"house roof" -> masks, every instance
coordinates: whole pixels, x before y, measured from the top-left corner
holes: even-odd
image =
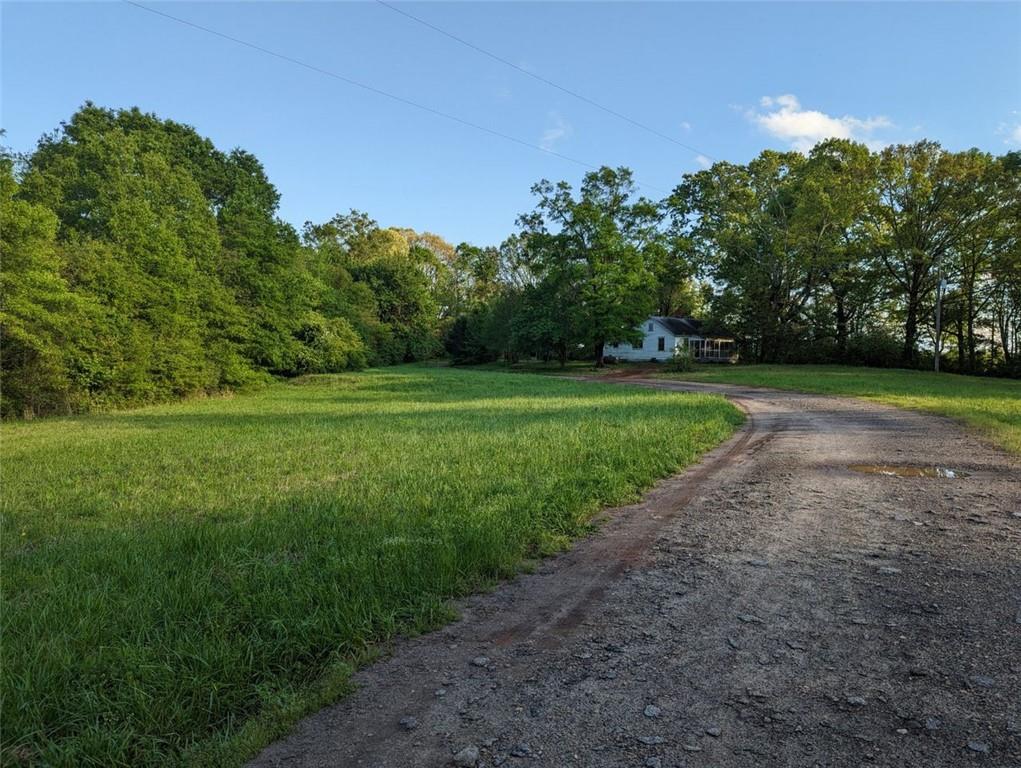
[[[692,317],[677,317],[653,316],[653,319],[658,322],[676,335],[683,336],[700,335],[702,322]]]

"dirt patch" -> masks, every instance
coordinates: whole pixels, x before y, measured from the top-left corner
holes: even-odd
[[[852,464],[847,467],[853,471],[868,474],[875,474],[893,477],[916,478],[941,478],[952,479],[969,477],[970,473],[945,467],[906,466],[902,465],[870,464]]]
[[[651,374],[662,372],[662,365],[649,363],[645,364],[628,363],[611,365],[606,368],[602,378],[613,380],[628,379],[641,379],[647,377]]]
[[[291,736],[262,752],[252,766],[443,766],[459,755],[463,764],[530,766],[900,766],[1021,765],[1021,470],[1015,461],[938,417],[827,397],[627,377],[628,382],[662,388],[721,392],[739,400],[752,416],[744,430],[698,465],[658,485],[639,504],[611,511],[609,523],[569,552],[541,564],[538,571],[461,604],[462,619],[441,631],[396,644],[392,656],[358,673],[359,691],[301,723]],[[971,478],[963,482],[847,471],[850,464],[957,468],[963,456]]]

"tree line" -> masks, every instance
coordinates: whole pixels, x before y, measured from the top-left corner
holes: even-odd
[[[586,175],[576,195],[568,184],[535,184],[536,210],[519,218],[521,232],[499,248],[485,250],[491,264],[470,278],[469,310],[455,321],[446,346],[457,362],[536,355],[563,361],[575,355],[600,360],[606,343],[636,340],[638,324],[649,314],[703,316],[707,332],[734,337],[743,360],[755,362],[834,362],[876,366],[931,367],[938,349],[945,368],[968,374],[1021,375],[1021,152],[996,156],[976,150],[949,152],[930,140],[873,151],[858,142],[834,139],[820,143],[808,153],[765,151],[747,164],[720,162],[685,177],[666,199],[658,202],[638,196],[630,170],[604,168]]]
[[[28,157],[0,157],[0,292],[2,412],[5,417],[60,413],[151,402],[250,386],[274,376],[336,371],[429,358],[441,352],[442,275],[451,247],[436,236],[380,227],[365,214],[354,212],[297,230],[277,217],[279,196],[256,157],[240,149],[224,153],[190,127],[132,109],[115,111],[87,104],[56,131],[43,137]]]
[[[133,109],[112,111],[88,103],[26,156],[0,155],[0,409],[4,417],[70,412],[150,402],[251,386],[270,378],[426,359],[446,351],[458,363],[530,357],[601,359],[607,343],[634,340],[639,322],[649,314],[692,314],[706,318],[708,328],[735,336],[744,359],[774,362],[834,361],[911,367],[928,364],[938,341],[950,368],[963,372],[1017,375],[1021,368],[1021,154],[952,153],[926,141],[874,151],[846,139],[823,142],[807,155],[767,151],[745,165],[721,162],[684,178],[664,201],[639,196],[630,170],[605,168],[586,174],[576,193],[567,182],[535,184],[536,208],[518,218],[519,229],[498,246],[451,245],[437,235],[381,226],[357,210],[297,229],[278,217],[279,194],[256,157],[240,148],[224,153],[190,127]],[[939,338],[933,310],[939,293],[942,308]]]

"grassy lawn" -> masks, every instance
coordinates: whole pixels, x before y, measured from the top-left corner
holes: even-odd
[[[709,382],[728,383],[859,397],[901,407],[927,411],[954,418],[972,427],[998,445],[1016,454],[1021,454],[1021,382],[1015,380],[983,378],[905,370],[893,370],[821,365],[751,365],[747,366],[703,366],[691,373],[657,374],[667,377]]]
[[[451,617],[446,600],[515,573],[524,560],[556,549],[583,532],[596,509],[636,498],[638,491],[728,437],[742,417],[723,398],[601,386],[540,376],[410,367],[350,375],[312,377],[233,399],[212,399],[104,415],[2,426],[2,671],[4,762],[34,761],[51,765],[235,764],[302,714],[342,693],[351,668],[392,635],[435,626]]]

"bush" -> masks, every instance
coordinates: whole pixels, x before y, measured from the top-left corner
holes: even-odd
[[[482,338],[486,317],[483,311],[476,311],[468,315],[458,316],[451,326],[444,340],[444,348],[451,358],[453,364],[458,365],[483,363],[493,361],[498,357],[493,351],[488,349]]]
[[[890,333],[883,331],[875,331],[867,333],[854,335],[847,340],[846,364],[888,368],[899,367],[902,363],[902,341]]]
[[[326,318],[317,313],[309,313],[305,322],[296,334],[300,347],[295,364],[295,373],[330,373],[363,368],[367,365],[367,351],[362,339],[349,322],[343,318]]]
[[[694,370],[695,366],[695,360],[688,345],[683,345],[675,348],[671,359],[666,365],[666,370],[677,372],[686,372]]]

